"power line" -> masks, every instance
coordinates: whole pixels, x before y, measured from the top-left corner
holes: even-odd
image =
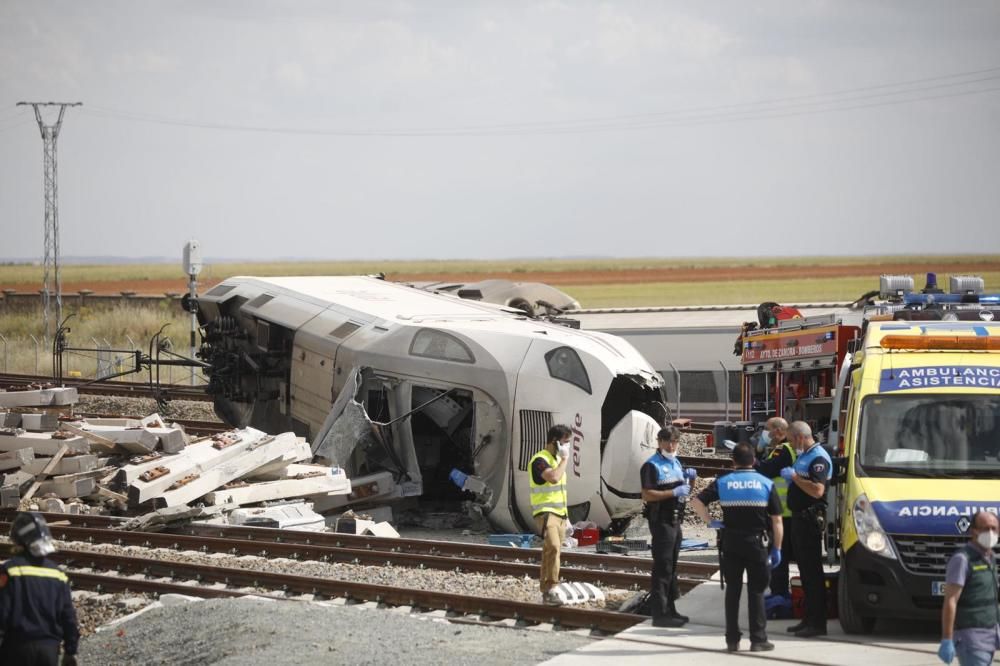
[[[972,71],[828,92],[794,96],[746,103],[670,110],[657,112],[561,121],[540,121],[479,126],[385,129],[345,129],[299,128],[242,125],[186,120],[93,106],[85,112],[93,116],[164,125],[214,130],[298,135],[360,137],[489,136],[582,133],[720,123],[808,115],[899,104],[995,92],[996,88],[980,88],[936,95],[914,95],[918,93],[942,90],[1000,80],[1000,66]],[[882,102],[844,106],[844,104],[881,98]]]

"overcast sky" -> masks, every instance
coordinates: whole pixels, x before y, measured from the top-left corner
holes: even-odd
[[[57,142],[62,255],[178,255],[187,238],[198,238],[207,257],[264,259],[489,258],[564,256],[700,256],[1000,252],[1000,3],[995,0],[640,2],[223,1],[103,2],[2,0],[0,18],[0,258],[38,259],[43,245],[42,142],[32,114],[17,101],[82,101],[84,106],[68,110]]]

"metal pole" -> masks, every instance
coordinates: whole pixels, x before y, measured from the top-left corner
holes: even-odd
[[[729,375],[728,370],[724,364],[720,359],[719,363],[723,370],[724,374],[724,385],[725,421],[729,422],[730,401],[729,396]]]
[[[679,371],[676,368],[672,362],[668,362],[675,375],[677,389],[676,400],[676,409],[674,418],[680,418],[681,390],[681,380]]]
[[[34,374],[38,374],[38,348],[39,342],[34,335],[28,335],[32,340],[34,344],[35,359]]]
[[[196,352],[195,344],[197,328],[197,317],[194,308],[191,308],[190,317],[190,358],[194,360]],[[195,274],[189,274],[189,294],[191,303],[196,303],[196,289],[197,283]],[[195,385],[195,369],[192,365],[190,373],[190,385]]]
[[[4,361],[4,372],[7,373],[8,362],[7,339],[0,333],[0,341],[2,339],[4,352],[3,351]]]

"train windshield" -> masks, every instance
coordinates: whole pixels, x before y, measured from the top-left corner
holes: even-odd
[[[1000,394],[957,394],[883,395],[870,397],[863,405],[859,424],[860,440],[858,464],[866,474],[875,476],[968,478],[977,477],[1000,478]]]

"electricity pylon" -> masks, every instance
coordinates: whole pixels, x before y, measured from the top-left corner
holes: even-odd
[[[44,164],[44,196],[45,206],[44,229],[43,274],[43,290],[42,288],[44,337],[47,346],[51,327],[57,326],[62,320],[62,309],[59,246],[57,160],[57,141],[66,108],[72,106],[78,106],[83,103],[27,102],[18,102],[17,106],[28,105],[33,107],[43,142]],[[54,124],[47,125],[42,117],[40,107],[59,106],[58,118]],[[50,325],[51,318],[50,291],[50,273],[54,278],[56,313],[54,326]]]

